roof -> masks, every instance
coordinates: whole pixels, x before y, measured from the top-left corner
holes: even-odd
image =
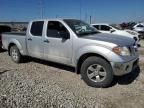
[[[90,24],[93,25],[111,25],[107,23],[93,23],[95,24]]]

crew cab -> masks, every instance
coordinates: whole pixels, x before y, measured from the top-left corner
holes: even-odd
[[[82,78],[86,83],[88,85],[94,87],[108,87],[112,81],[114,76],[121,76],[130,73],[134,68],[138,66],[139,55],[138,54],[137,49],[135,45],[135,41],[130,38],[118,36],[111,34],[107,34],[98,32],[95,28],[88,24],[80,20],[72,19],[48,19],[44,20],[34,20],[29,23],[26,33],[2,33],[2,40],[3,48],[7,50],[12,59],[15,63],[19,63],[23,61],[23,56],[29,56],[41,59],[59,63],[74,67],[76,71],[76,73],[81,74]]]
[[[94,26],[99,32],[113,34],[117,34],[118,35],[127,37],[132,38],[138,43],[138,42],[140,39],[139,40],[140,34],[132,30],[127,30],[129,29],[124,30],[119,26],[115,24],[100,23],[98,24],[99,23],[95,24],[92,24],[92,26]]]

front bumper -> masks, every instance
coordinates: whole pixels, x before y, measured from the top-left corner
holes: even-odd
[[[127,62],[123,62],[119,63],[121,62],[117,63],[111,62],[112,67],[114,74],[114,75],[119,76],[121,76],[129,73],[133,71],[131,70],[133,70],[137,67],[138,67],[139,62],[139,58],[136,58],[132,60]]]

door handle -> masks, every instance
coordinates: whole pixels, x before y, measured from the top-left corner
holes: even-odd
[[[29,37],[28,40],[32,41],[31,37],[30,39]]]
[[[49,40],[47,39],[42,42],[49,43]]]

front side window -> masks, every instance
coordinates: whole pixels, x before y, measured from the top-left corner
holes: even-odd
[[[68,33],[68,31],[63,24],[57,21],[50,21],[48,22],[47,31],[47,35],[48,37],[61,38],[61,37],[60,33],[64,32],[62,33]]]
[[[33,22],[31,26],[31,31],[30,31],[33,36],[42,36],[43,27],[44,21],[35,21],[37,22]]]
[[[105,25],[101,25],[101,30],[104,31],[110,31],[111,28],[110,27]]]

